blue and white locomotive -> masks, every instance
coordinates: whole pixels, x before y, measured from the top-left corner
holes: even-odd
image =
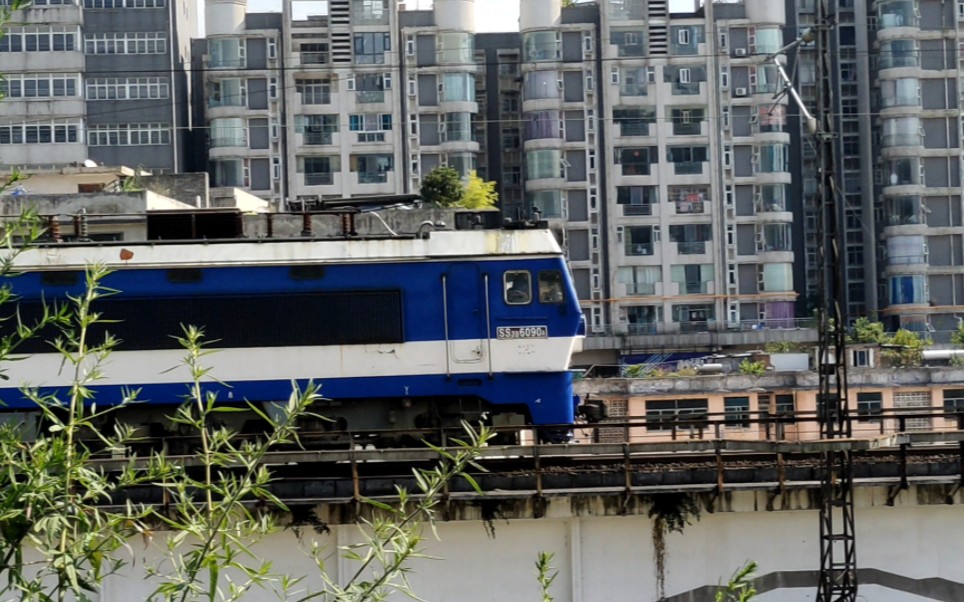
[[[137,389],[139,402],[125,410],[130,420],[163,436],[171,405],[183,402],[190,378],[181,362],[184,352],[175,339],[185,323],[202,327],[214,353],[208,356],[213,381],[204,384],[224,403],[247,401],[269,404],[289,398],[293,382],[319,384],[322,398],[316,411],[330,419],[324,429],[367,433],[383,429],[427,429],[458,425],[460,420],[486,419],[496,424],[572,425],[575,407],[569,361],[584,332],[583,318],[560,247],[547,229],[434,231],[427,235],[376,238],[189,241],[95,244],[47,244],[25,251],[15,262],[22,274],[10,280],[23,320],[38,314],[41,304],[83,291],[85,266],[97,263],[112,270],[103,284],[120,292],[96,302],[95,309],[114,322],[100,327],[91,335],[102,338],[106,329],[121,341],[95,386],[97,404],[119,403],[126,391]],[[37,340],[22,348],[24,359],[8,364],[0,395],[7,411],[30,410],[20,386],[66,387],[71,379],[47,341]]]

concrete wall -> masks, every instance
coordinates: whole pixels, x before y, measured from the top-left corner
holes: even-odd
[[[156,193],[192,206],[204,207],[209,197],[209,178],[206,172],[194,173],[146,176],[140,177],[140,182],[143,187]]]
[[[84,209],[89,214],[117,214],[121,215],[142,214],[149,210],[176,209],[190,209],[190,206],[148,191],[124,193],[98,193],[59,195],[29,195],[18,197],[5,197],[0,200],[0,215],[16,215],[29,208],[42,215],[50,214],[73,215]]]
[[[416,561],[409,576],[415,591],[425,599],[441,602],[539,601],[534,565],[540,551],[553,552],[553,569],[559,572],[550,590],[556,602],[606,602],[660,600],[653,540],[653,521],[647,515],[649,505],[631,497],[626,516],[619,516],[620,505],[589,498],[550,498],[545,519],[518,518],[512,512],[483,521],[478,507],[458,521],[439,523],[437,541],[426,531],[423,552],[438,559]],[[758,561],[764,586],[760,602],[801,602],[815,599],[814,577],[819,564],[818,514],[806,492],[789,493],[777,511],[766,511],[767,492],[726,493],[681,532],[665,536],[665,593],[667,602],[691,602],[712,600],[712,588],[749,560]],[[894,507],[885,506],[886,488],[858,489],[856,516],[861,599],[883,602],[947,601],[964,599],[964,565],[958,561],[964,518],[959,493],[955,506],[934,501],[925,490],[913,488],[899,496]],[[359,541],[357,527],[328,520],[318,532],[310,527],[278,533],[253,550],[260,558],[273,560],[273,568],[295,577],[318,574],[304,552],[316,541],[326,552]],[[138,565],[109,580],[101,602],[145,599],[153,586],[143,567],[156,561],[164,539],[159,533],[150,542],[137,541],[132,547]],[[333,556],[325,564],[334,582],[344,582],[357,565]],[[244,601],[276,600],[273,594],[254,591]],[[803,587],[769,589],[780,581]],[[305,588],[318,588],[318,577],[306,579]],[[390,600],[408,599],[394,595]]]
[[[454,210],[438,209],[421,209],[419,210],[393,210],[379,213],[391,229],[400,234],[411,234],[416,232],[423,221],[444,222],[447,229],[454,229],[455,215]],[[301,215],[283,214],[273,214],[270,218],[273,222],[274,236],[279,237],[300,236],[303,229],[303,221]],[[312,231],[315,236],[322,237],[336,236],[341,234],[341,219],[336,215],[314,215],[312,219]],[[364,214],[356,217],[356,229],[359,235],[389,235],[384,224],[371,214]],[[267,217],[259,218],[249,218],[245,220],[245,235],[255,239],[267,236]]]

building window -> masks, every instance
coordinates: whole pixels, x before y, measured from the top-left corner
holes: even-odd
[[[247,187],[249,181],[247,164],[241,159],[231,159],[229,160],[213,160],[211,164],[212,186],[217,187]]]
[[[534,209],[538,209],[542,216],[548,218],[560,218],[563,216],[562,205],[562,195],[561,191],[555,190],[545,190],[530,193],[528,196],[529,205]]]
[[[363,104],[385,102],[385,77],[381,74],[357,74],[354,79],[355,85],[356,101]]]
[[[526,140],[531,140],[557,138],[562,138],[561,124],[559,111],[535,111],[526,114],[524,125],[525,129],[524,134]]]
[[[669,226],[669,233],[671,242],[677,243],[677,252],[682,255],[693,254],[702,254],[706,253],[706,243],[712,240],[712,228],[711,224],[676,224]]]
[[[329,80],[313,79],[300,79],[296,81],[296,90],[300,97],[302,105],[326,105],[331,103],[331,86]]]
[[[299,48],[300,62],[303,65],[326,64],[329,62],[329,45],[322,43],[302,43]]]
[[[656,107],[613,107],[613,120],[620,128],[620,134],[623,136],[647,136],[651,135],[650,126],[655,124],[656,120]]]
[[[77,143],[82,141],[80,134],[82,127],[79,123],[49,122],[47,123],[39,123],[0,125],[0,145],[7,145],[49,143]]]
[[[705,110],[702,108],[675,108],[671,110],[671,118],[673,125],[673,135],[700,135],[702,132],[702,124],[705,119]]]
[[[879,422],[881,414],[883,413],[882,404],[882,393],[878,392],[859,392],[857,395],[857,411],[858,421],[863,422]]]
[[[617,204],[622,205],[624,216],[647,216],[652,215],[652,206],[658,203],[658,187],[654,186],[617,186]]]
[[[654,254],[655,247],[654,243],[658,242],[657,231],[658,227],[650,226],[627,226],[625,230],[624,252],[627,257],[638,256],[649,256]]]
[[[76,28],[69,30],[65,27],[35,26],[9,27],[0,38],[0,52],[25,52],[75,51],[77,47],[78,32]]]
[[[521,135],[519,129],[515,128],[507,129],[502,131],[502,146],[504,150],[516,150],[520,148],[521,144]],[[517,181],[513,184],[518,185],[520,181]]]
[[[219,147],[247,147],[247,129],[244,120],[240,118],[222,118],[211,120],[209,133],[210,139],[210,147],[214,148]]]
[[[793,394],[776,394],[773,399],[769,394],[761,394],[757,396],[759,409],[763,418],[776,418],[783,423],[791,423],[795,421],[795,400]]]
[[[210,83],[210,89],[208,97],[208,108],[233,106],[238,107],[243,107],[247,105],[247,97],[246,80],[237,78],[229,79],[215,80]]]
[[[784,45],[783,40],[783,32],[777,28],[762,28],[758,27],[756,30],[755,54],[770,55],[776,53]]]
[[[680,324],[680,331],[684,333],[691,332],[699,332],[708,331],[710,325],[715,319],[715,310],[713,305],[707,304],[672,305],[672,321]]]
[[[523,61],[554,61],[560,59],[560,42],[555,31],[551,30],[532,32],[522,34],[523,54]]]
[[[351,171],[358,173],[358,182],[361,184],[373,184],[386,183],[388,180],[388,173],[394,171],[394,155],[386,154],[351,155]]]
[[[649,74],[649,67],[623,67],[619,69],[620,93],[624,96],[646,96],[648,92]]]
[[[678,175],[686,175],[701,174],[703,170],[703,165],[707,160],[707,147],[703,146],[683,147],[679,146],[667,148],[667,161],[673,164],[674,168],[674,173]]]
[[[463,73],[445,73],[442,80],[443,84],[441,99],[444,102],[475,102],[475,80],[474,75]]]
[[[475,153],[469,152],[454,152],[447,155],[447,162],[448,166],[455,170],[462,178],[468,177],[471,171],[476,170],[476,157]]]
[[[700,83],[706,81],[706,71],[705,66],[695,65],[685,67],[669,66],[663,67],[664,82],[673,84],[672,91],[673,95],[695,95],[700,93]]]
[[[303,134],[303,143],[308,146],[329,145],[333,143],[333,134],[338,132],[338,115],[295,115],[295,129],[296,133]]]
[[[692,25],[690,26],[672,26],[670,29],[670,54],[676,56],[696,55],[698,52],[698,46],[703,40],[703,28],[700,26]]]
[[[473,58],[474,54],[474,34],[468,33],[451,32],[447,33],[439,33],[437,37],[437,42],[438,56],[437,60],[439,64],[458,65],[469,65],[474,64]]]
[[[0,92],[4,97],[15,98],[49,98],[76,97],[78,93],[78,76],[69,74],[48,74],[10,74],[0,81]]]
[[[713,264],[682,264],[682,265],[671,265],[671,281],[678,285],[678,291],[679,295],[706,294],[709,292],[709,283],[713,282],[715,272]]]
[[[943,403],[944,411],[948,413],[960,414],[964,414],[964,389],[948,389],[943,391]]]
[[[617,282],[624,284],[626,287],[626,294],[630,296],[643,296],[656,294],[656,284],[662,282],[662,268],[659,266],[631,266],[617,268]]]
[[[920,65],[920,55],[916,40],[893,40],[881,42],[878,58],[878,65],[880,69],[885,69],[905,67],[915,67]]]
[[[357,64],[385,64],[385,53],[391,50],[391,39],[389,33],[379,32],[373,33],[359,33],[354,35],[354,62]]]
[[[621,165],[621,171],[622,175],[651,175],[651,165],[658,162],[658,147],[632,147],[628,148],[615,148],[616,162]]]
[[[526,153],[527,177],[534,180],[536,179],[559,178],[563,178],[562,156],[560,150],[536,150],[531,152]]]
[[[669,197],[668,200],[675,204],[675,209],[677,214],[698,214],[703,213],[708,204],[709,198],[709,188],[690,188],[670,187],[668,193]]]
[[[750,401],[749,397],[743,396],[738,397],[724,397],[725,425],[731,428],[749,428],[750,424]]]
[[[515,113],[519,112],[520,106],[519,92],[514,91],[509,91],[500,93],[500,108],[503,113]]]
[[[708,399],[681,399],[677,400],[646,400],[646,426],[648,431],[687,430],[703,430],[706,426],[706,419],[708,408]]]
[[[445,125],[443,142],[468,142],[472,141],[472,113],[461,112],[459,113],[449,113],[445,114]]]
[[[642,57],[646,55],[643,33],[637,29],[630,30],[618,29],[613,28],[610,32],[610,44],[617,46],[617,57]]]
[[[924,304],[928,303],[927,285],[926,276],[920,275],[913,276],[909,275],[903,275],[889,278],[890,304],[894,305],[911,304]]]
[[[358,132],[358,143],[384,142],[385,138],[384,132],[392,129],[392,114],[354,114],[349,116],[349,130],[353,132]]]
[[[162,8],[166,7],[166,0],[84,0],[84,8],[91,9],[133,8]],[[33,4],[38,4],[35,0]]]
[[[787,223],[778,223],[774,224],[764,224],[762,227],[763,240],[759,250],[766,252],[787,252],[792,251],[792,225]]]
[[[759,157],[757,173],[777,173],[789,171],[789,150],[787,144],[770,144],[759,147]]]
[[[130,100],[153,99],[169,99],[170,91],[169,77],[148,77],[144,78],[102,78],[88,79],[86,83],[86,99],[91,100]]]
[[[762,292],[788,292],[794,290],[793,285],[792,264],[788,263],[764,263],[761,269],[762,279]]]
[[[304,174],[304,185],[309,186],[333,185],[334,181],[334,174],[339,171],[339,157],[334,157],[323,156],[319,157],[298,157],[297,164],[297,172]]]
[[[884,0],[877,2],[878,14],[878,25],[880,29],[896,28],[903,27],[918,27],[919,23],[919,11],[917,4],[914,0]]]
[[[167,34],[163,32],[143,32],[139,33],[121,33],[85,34],[85,53],[90,55],[103,54],[164,54],[167,50]]]
[[[389,24],[389,12],[387,0],[352,0],[351,9],[351,21],[353,25],[385,25]]]
[[[165,145],[171,143],[171,130],[168,124],[155,123],[153,124],[122,124],[96,125],[88,127],[88,145],[93,146],[132,146]]]

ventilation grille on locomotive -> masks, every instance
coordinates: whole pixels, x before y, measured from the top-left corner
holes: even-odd
[[[111,298],[95,301],[94,310],[113,323],[97,325],[91,329],[88,341],[103,341],[107,331],[121,341],[118,350],[174,349],[181,347],[174,337],[183,335],[182,324],[202,327],[211,347],[224,348],[344,345],[400,343],[404,340],[401,291],[354,291],[349,292],[297,293],[282,295],[218,296],[138,299]],[[49,344],[60,333],[54,328],[48,328],[41,336],[24,343],[17,352],[34,353],[53,350]],[[41,304],[35,301],[23,301],[18,304],[21,318],[25,324],[35,323],[43,311]],[[11,333],[15,320],[6,320],[0,329],[3,334]]]

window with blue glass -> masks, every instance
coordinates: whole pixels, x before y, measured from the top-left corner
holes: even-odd
[[[894,305],[907,304],[924,304],[928,302],[927,296],[926,277],[922,275],[904,275],[889,278],[890,304]]]

